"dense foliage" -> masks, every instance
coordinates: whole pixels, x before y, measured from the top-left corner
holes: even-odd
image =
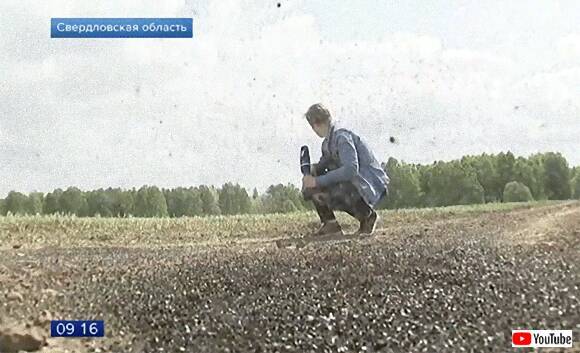
[[[392,209],[408,207],[431,207],[461,204],[475,204],[485,202],[514,202],[512,191],[517,192],[519,201],[530,200],[563,200],[573,198],[580,199],[580,168],[570,168],[565,158],[559,153],[551,152],[533,155],[527,158],[515,156],[510,152],[495,155],[485,154],[474,156],[466,156],[459,160],[444,162],[439,161],[429,165],[408,164],[391,158],[384,166],[391,179],[389,196],[382,202],[381,207]],[[506,186],[512,182],[518,182],[507,189],[510,194],[505,197]],[[525,188],[529,191],[531,198],[526,195]]]
[[[530,190],[527,186],[522,183],[515,181],[507,183],[504,189],[503,196],[505,202],[526,202],[533,201],[533,197]]]
[[[514,201],[580,199],[580,168],[570,168],[565,158],[559,153],[536,154],[527,158],[515,156],[510,152],[493,155],[483,154],[446,162],[438,161],[430,165],[410,164],[391,158],[383,166],[391,179],[388,196],[378,207],[390,209],[475,204],[490,202],[510,202]],[[34,192],[27,195],[12,190],[5,199],[0,199],[0,215],[10,214],[71,214],[79,216],[124,217],[168,217],[270,213],[284,213],[312,209],[311,203],[304,201],[298,188],[290,184],[271,185],[262,195],[255,189],[250,193],[238,184],[226,183],[220,189],[212,186],[182,187],[170,189],[161,189],[155,186],[144,186],[128,190],[113,188],[83,191],[73,186],[65,190],[57,189],[46,194]]]

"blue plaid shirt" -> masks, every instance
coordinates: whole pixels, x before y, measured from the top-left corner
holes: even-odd
[[[370,205],[374,207],[388,192],[388,188],[389,178],[366,143],[357,135],[348,129],[336,127],[333,123],[331,127],[329,134],[324,140],[322,144],[322,156],[317,166],[317,171],[321,171],[325,169],[329,169],[328,173],[316,177],[317,185],[324,188],[329,187],[337,183],[349,181],[353,183],[365,201]]]

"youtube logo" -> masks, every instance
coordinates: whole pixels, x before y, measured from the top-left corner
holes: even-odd
[[[518,332],[513,332],[512,335],[512,345],[515,346],[529,346],[532,342],[532,336],[531,332],[520,331]]]
[[[572,347],[573,343],[572,330],[512,330],[512,347]]]

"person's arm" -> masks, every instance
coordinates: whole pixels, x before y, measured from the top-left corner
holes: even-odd
[[[323,154],[322,155],[319,161],[319,162],[312,165],[311,175],[315,176],[319,176],[328,166],[330,161],[329,157]]]
[[[326,139],[325,140],[322,144],[321,149],[321,156],[319,162],[317,163],[312,164],[311,169],[311,175],[314,176],[318,176],[324,173],[324,170],[329,167],[331,160],[331,158],[329,154],[324,152],[329,150],[327,149],[329,148],[325,148],[327,143],[328,143]]]
[[[327,174],[316,177],[316,184],[320,187],[325,187],[339,182],[348,181],[355,177],[359,172],[358,156],[354,142],[351,136],[346,134],[337,135],[337,140],[339,156],[341,163],[341,167],[337,169],[328,172]]]

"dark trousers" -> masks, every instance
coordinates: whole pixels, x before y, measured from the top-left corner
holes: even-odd
[[[327,188],[311,188],[302,190],[305,200],[312,200],[322,223],[336,219],[334,210],[344,211],[360,221],[364,220],[371,214],[373,210],[364,200],[354,185],[349,182],[343,182],[331,186]]]

